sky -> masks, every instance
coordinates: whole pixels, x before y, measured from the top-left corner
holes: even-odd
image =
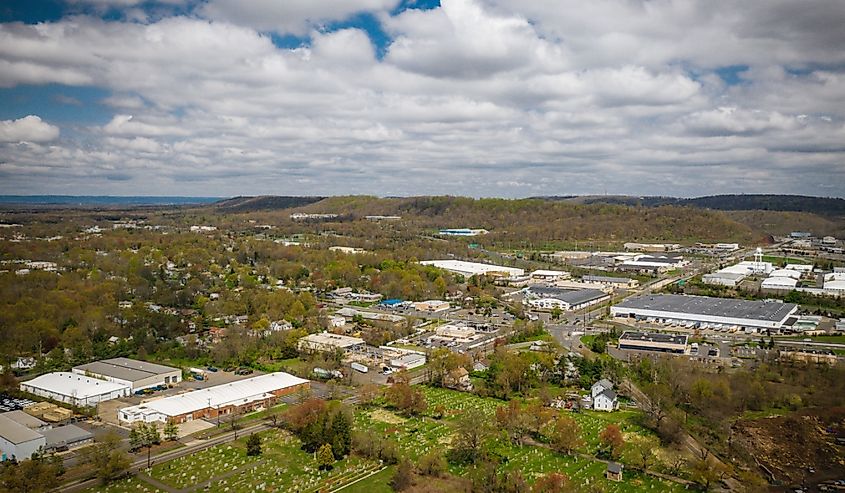
[[[841,0],[427,0],[5,0],[0,3],[0,194],[179,195],[195,196],[368,194],[381,196],[450,195],[494,197],[605,194],[697,196],[724,193],[782,193],[845,197],[845,3]]]

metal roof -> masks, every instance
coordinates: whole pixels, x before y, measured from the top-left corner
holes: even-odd
[[[619,338],[620,341],[643,341],[686,345],[688,339],[687,335],[668,334],[658,333],[649,333],[629,331],[625,331]]]
[[[16,422],[31,429],[39,428],[47,425],[47,423],[21,410],[13,410],[0,414],[0,416],[3,416]]]
[[[96,374],[133,382],[141,380],[158,375],[168,374],[181,371],[177,368],[126,358],[114,358],[77,366],[72,369],[76,370]]]
[[[567,290],[553,287],[535,286],[528,288],[528,292],[541,298],[551,298],[560,300],[571,305],[576,305],[609,296],[602,291],[593,289],[573,290]]]
[[[614,306],[621,308],[652,310],[697,315],[777,322],[781,322],[796,308],[797,304],[707,297],[701,296],[679,295],[649,295],[629,298]]]
[[[47,447],[66,444],[71,445],[75,443],[93,438],[92,433],[72,424],[62,426],[42,431],[41,434],[45,437]]]
[[[147,409],[169,416],[176,416],[209,408],[215,408],[230,405],[237,405],[242,401],[253,401],[257,397],[269,396],[271,392],[310,382],[309,381],[283,372],[276,372],[246,379],[147,402],[141,405],[130,408],[134,410]]]
[[[22,386],[29,386],[61,395],[68,396],[78,399],[84,399],[89,397],[102,395],[121,390],[128,389],[126,385],[84,376],[79,374],[66,372],[55,372],[42,375],[35,378],[21,383]]]
[[[586,275],[581,278],[585,282],[598,282],[621,283],[630,283],[633,279],[621,277],[600,276],[594,275]]]
[[[19,423],[3,415],[0,415],[0,437],[13,444],[19,444],[41,439],[42,435]]]

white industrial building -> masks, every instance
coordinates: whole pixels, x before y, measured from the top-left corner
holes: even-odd
[[[55,372],[42,375],[20,384],[20,390],[36,395],[79,407],[95,406],[98,402],[129,396],[131,392],[130,385],[118,383],[69,372]]]
[[[2,461],[14,459],[19,460],[28,459],[41,448],[46,448],[46,439],[42,434],[14,420],[0,414],[0,452],[2,452]]]
[[[651,271],[664,272],[669,270],[686,266],[689,262],[685,260],[682,256],[670,255],[637,255],[622,262],[619,267],[624,270],[639,271]]]
[[[438,300],[428,300],[424,301],[418,302],[413,303],[414,309],[418,311],[429,312],[434,313],[448,310],[450,308],[450,304],[448,301]]]
[[[209,419],[252,411],[262,408],[268,408],[277,403],[280,397],[294,393],[300,389],[310,387],[310,381],[282,372],[276,372],[250,378],[147,402],[140,405],[123,408],[118,411],[118,417],[121,422],[131,423],[139,421],[148,422],[164,422],[171,421],[178,423],[200,419]]]
[[[394,368],[408,370],[422,366],[426,363],[426,355],[422,353],[409,351],[400,356],[390,359],[390,366]]]
[[[571,277],[571,273],[565,271],[551,270],[534,270],[529,276],[531,280],[536,281],[553,282],[570,279]]]
[[[685,324],[691,326],[718,328],[727,328],[734,327],[749,330],[767,329],[781,330],[788,318],[797,312],[798,306],[793,303],[783,303],[772,301],[753,301],[699,296],[677,295],[644,295],[624,300],[611,308],[611,314],[616,317],[627,317],[652,322],[675,324]]]
[[[525,273],[524,269],[487,264],[481,263],[456,260],[431,260],[419,262],[423,265],[429,265],[468,277],[476,275],[487,275],[503,277],[512,277],[523,276]]]
[[[577,310],[601,303],[610,299],[609,295],[602,291],[594,289],[572,290],[567,290],[555,287],[532,286],[523,290],[525,296],[524,300],[524,304],[532,308],[540,310],[551,310],[558,309],[566,311],[573,310]]]
[[[769,277],[786,277],[794,279],[801,279],[801,273],[795,270],[789,269],[778,269],[773,271],[769,275]]]
[[[639,286],[639,280],[622,277],[601,276],[593,275],[586,275],[581,278],[583,283],[604,286],[608,286],[621,289],[633,289]]]
[[[299,351],[308,352],[330,352],[337,349],[346,350],[365,345],[365,341],[360,338],[324,332],[322,333],[312,334],[303,337],[299,340],[297,345]]]
[[[702,281],[704,284],[731,287],[736,287],[747,277],[746,274],[722,271],[718,271],[713,273],[702,275]]]
[[[761,283],[761,289],[787,291],[795,289],[798,285],[798,279],[796,278],[784,276],[773,276],[763,280]]]
[[[182,369],[122,357],[99,361],[77,366],[72,369],[73,373],[97,378],[129,386],[131,391],[135,391],[158,386],[176,384],[182,380]]]
[[[684,334],[675,334],[653,333],[630,331],[626,331],[619,337],[618,348],[622,350],[644,351],[679,354],[686,354],[688,351],[688,335]]]

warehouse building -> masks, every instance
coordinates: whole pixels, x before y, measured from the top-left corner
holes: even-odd
[[[131,392],[130,385],[108,381],[68,372],[55,372],[42,375],[20,384],[20,390],[36,395],[79,407],[95,406],[98,402],[129,396]]]
[[[582,277],[582,282],[589,284],[592,284],[611,287],[621,289],[633,289],[639,286],[639,281],[633,279],[622,277],[599,276],[595,275],[586,275]]]
[[[0,452],[2,455],[2,461],[14,459],[19,460],[29,459],[33,454],[46,445],[46,439],[42,434],[5,416],[0,415]]]
[[[573,310],[577,310],[601,303],[608,300],[611,297],[602,291],[594,289],[572,290],[567,290],[555,287],[531,286],[524,291],[525,295],[524,304],[532,308],[540,310],[551,310],[558,309],[566,311]]]
[[[118,411],[119,421],[127,423],[142,422],[165,422],[172,421],[178,424],[198,419],[211,419],[269,408],[277,403],[279,398],[310,387],[310,381],[282,372],[276,372],[156,400],[139,405],[123,408]]]
[[[525,275],[525,270],[518,268],[508,267],[474,262],[470,262],[455,260],[431,260],[419,262],[423,265],[429,265],[468,277],[476,275],[487,275],[499,277],[515,277]]]
[[[94,362],[74,367],[72,371],[77,374],[89,376],[129,386],[131,391],[135,391],[162,385],[171,385],[180,382],[182,378],[182,371],[177,368],[121,357]]]
[[[625,317],[652,322],[678,324],[707,328],[737,327],[749,331],[762,329],[781,330],[788,318],[796,313],[799,307],[795,304],[770,301],[754,301],[698,296],[672,295],[646,295],[627,299],[611,308],[611,314],[616,317]]]
[[[765,279],[761,283],[761,289],[776,291],[790,291],[795,289],[798,285],[798,279],[785,276],[773,276]]]
[[[659,352],[677,354],[686,354],[688,351],[688,336],[684,335],[653,333],[626,331],[619,338],[618,348],[622,350],[629,350]]]

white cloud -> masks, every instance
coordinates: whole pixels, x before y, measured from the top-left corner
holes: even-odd
[[[16,120],[8,120],[0,121],[0,142],[14,143],[17,142],[45,142],[54,140],[58,138],[60,133],[59,128],[43,121],[41,118],[35,115],[30,115]]]
[[[395,1],[273,3],[278,10],[269,13],[269,4],[213,1],[186,16],[166,17],[153,21],[109,21],[82,15],[39,25],[0,24],[0,86],[53,83],[100,87],[112,93],[101,102],[116,112],[104,125],[75,126],[72,135],[50,145],[10,142],[0,146],[0,190],[38,193],[70,184],[92,192],[218,195],[263,193],[320,194],[332,193],[504,195],[509,196],[573,193],[698,194],[743,191],[783,191],[812,193],[837,183],[845,191],[845,106],[845,75],[835,62],[843,56],[828,45],[840,39],[833,22],[809,13],[782,18],[768,14],[757,0],[713,8],[710,3],[612,0],[555,3],[501,0],[444,0],[442,8],[389,15]],[[393,40],[380,60],[365,32],[355,28],[327,31],[319,25],[363,10],[375,13]],[[307,34],[311,43],[292,50],[276,47],[266,30]],[[729,64],[749,65],[739,85],[727,85],[713,69]],[[820,0],[811,5],[838,19],[840,7]],[[786,3],[771,3],[776,12],[791,11]]]
[[[299,35],[306,35],[311,28],[333,21],[341,21],[356,13],[365,12],[390,11],[397,6],[400,0],[346,0],[342,1],[330,0],[254,0],[247,2],[240,0],[211,0],[199,9],[200,13],[207,18],[225,21],[263,31],[271,31]]]

